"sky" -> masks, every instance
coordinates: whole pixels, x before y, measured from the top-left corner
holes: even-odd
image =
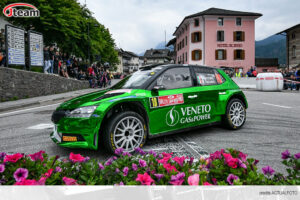
[[[92,11],[95,18],[109,29],[115,41],[117,47],[140,54],[147,49],[153,48],[161,42],[165,41],[165,30],[167,43],[173,36],[176,27],[180,24],[184,17],[207,9],[212,7],[233,10],[251,12],[257,12],[264,15],[256,20],[255,29],[255,36],[256,40],[262,40],[285,29],[300,23],[300,17],[299,12],[300,4],[300,0],[78,0],[82,4],[86,3],[88,8]]]

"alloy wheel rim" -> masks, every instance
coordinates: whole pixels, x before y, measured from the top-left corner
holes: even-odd
[[[233,125],[238,127],[242,125],[245,119],[245,110],[243,106],[240,102],[235,102],[230,106],[229,113],[230,117]]]
[[[122,148],[127,152],[131,152],[135,150],[135,148],[139,147],[142,142],[144,137],[145,132],[144,134],[143,124],[138,118],[131,116],[130,117],[126,117],[120,120],[116,126],[114,130],[114,136],[113,138],[116,148]]]

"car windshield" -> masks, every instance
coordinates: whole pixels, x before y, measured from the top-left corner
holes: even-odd
[[[147,81],[153,77],[156,73],[162,69],[161,67],[157,67],[147,70],[138,71],[127,77],[122,80],[111,88],[112,89],[135,89],[139,88]]]

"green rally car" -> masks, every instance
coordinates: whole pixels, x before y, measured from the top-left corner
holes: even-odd
[[[231,129],[238,129],[242,127],[246,119],[246,109],[248,106],[245,96],[240,89],[223,70],[204,66],[180,65],[151,65],[142,68],[130,76],[125,78],[107,90],[103,90],[81,96],[62,103],[54,112],[52,116],[52,120],[55,125],[51,137],[54,142],[63,147],[96,149],[102,144],[111,152],[118,148],[122,148],[128,152],[132,152],[135,148],[143,146],[148,138],[185,131],[202,126],[222,123]]]

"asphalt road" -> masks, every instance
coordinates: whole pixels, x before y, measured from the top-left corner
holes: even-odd
[[[300,92],[269,92],[245,91],[249,103],[249,107],[247,111],[247,120],[242,129],[235,131],[227,130],[219,126],[210,127],[199,129],[189,132],[183,132],[178,134],[150,140],[143,149],[148,150],[153,149],[159,152],[175,152],[176,155],[187,155],[196,157],[207,156],[211,153],[222,148],[236,148],[259,160],[259,168],[269,164],[276,170],[281,172],[285,171],[281,162],[281,152],[288,149],[293,153],[300,152]],[[77,149],[68,149],[59,147],[51,141],[49,134],[52,132],[51,115],[60,102],[59,101],[51,104],[37,107],[25,108],[13,111],[9,111],[0,113],[0,152],[4,151],[10,153],[20,152],[25,153],[33,153],[44,149],[49,155],[60,155],[64,157],[68,156],[70,152],[78,153],[102,160],[106,159],[111,156],[103,151],[101,148],[97,151]]]

